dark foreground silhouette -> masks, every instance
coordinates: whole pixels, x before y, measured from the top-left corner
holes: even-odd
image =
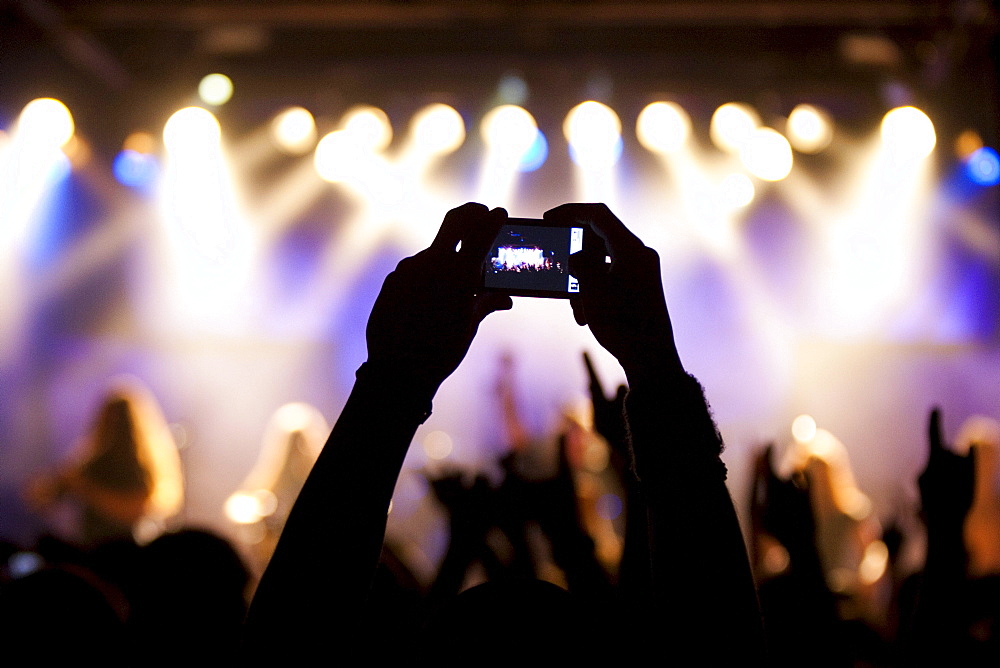
[[[435,391],[462,361],[484,316],[512,306],[510,297],[477,293],[483,262],[507,212],[469,203],[448,213],[431,247],[401,262],[386,280],[371,313],[367,330],[368,360],[358,371],[355,386],[291,513],[273,557],[259,585],[244,627],[243,650],[247,660],[325,661],[421,651],[431,658],[523,657],[527,655],[644,657],[717,665],[753,665],[764,661],[763,633],[747,555],[725,480],[721,441],[698,382],[685,372],[676,349],[661,283],[659,259],[602,204],[568,204],[545,213],[546,220],[587,225],[605,243],[586,246],[572,269],[580,280],[583,295],[572,301],[574,315],[624,367],[630,389],[623,406],[634,488],[621,578],[615,595],[567,592],[546,584],[517,580],[494,582],[465,592],[431,622],[420,648],[397,648],[366,607],[384,538],[387,508],[410,441],[430,412]]]

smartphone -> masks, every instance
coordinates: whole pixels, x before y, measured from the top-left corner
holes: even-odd
[[[507,223],[501,228],[483,265],[483,286],[486,290],[516,296],[555,298],[573,298],[580,294],[579,280],[569,272],[569,257],[583,250],[586,228],[578,223],[573,226],[558,226],[539,219],[509,218]]]

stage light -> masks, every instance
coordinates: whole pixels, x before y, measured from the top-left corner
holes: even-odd
[[[314,117],[307,109],[300,107],[291,107],[278,114],[271,123],[271,136],[279,149],[292,155],[302,155],[308,152],[315,144],[317,132]]]
[[[957,157],[963,160],[967,159],[976,151],[984,146],[981,136],[975,131],[970,129],[966,129],[958,135],[955,141],[954,147]]]
[[[532,115],[521,107],[514,105],[501,105],[490,110],[484,117],[481,124],[481,134],[492,155],[501,162],[517,165],[535,141],[538,132],[537,125]]]
[[[497,87],[496,98],[504,104],[522,105],[527,100],[529,91],[527,83],[518,75],[511,74],[503,77]]]
[[[793,109],[788,118],[787,127],[788,140],[795,149],[804,153],[817,153],[828,147],[832,140],[833,133],[832,124],[828,115],[815,107],[805,104],[800,104]]]
[[[7,258],[3,251],[41,250],[30,245],[40,239],[53,238],[43,228],[44,216],[52,202],[50,198],[73,169],[66,151],[72,152],[71,142],[74,135],[74,125],[71,113],[63,103],[51,98],[39,98],[28,103],[21,112],[16,127],[0,158],[0,247],[0,266]]]
[[[159,170],[158,161],[154,155],[129,149],[124,149],[116,155],[113,164],[113,173],[120,184],[139,190],[147,190],[155,183]]]
[[[654,102],[644,108],[638,117],[636,130],[638,139],[643,146],[654,153],[674,153],[684,146],[691,132],[691,124],[689,116],[680,106],[672,102]]]
[[[719,185],[718,193],[720,202],[728,209],[734,210],[746,207],[755,199],[756,190],[751,179],[742,173],[735,173],[727,176]]]
[[[924,112],[912,106],[903,106],[891,110],[884,116],[881,126],[882,141],[894,158],[901,162],[925,159],[933,150],[936,143],[936,133],[932,122]]]
[[[817,433],[817,425],[814,419],[808,415],[800,415],[793,420],[791,430],[793,437],[800,443],[808,443],[816,437]]]
[[[992,186],[1000,183],[1000,158],[995,150],[989,147],[982,147],[972,153],[967,160],[966,169],[969,176],[975,183],[984,186]]]
[[[314,166],[320,177],[329,182],[334,183],[341,182],[349,178],[353,173],[356,161],[363,154],[357,137],[351,135],[345,130],[338,130],[328,134],[319,141],[314,154]]]
[[[742,145],[739,152],[742,163],[754,176],[766,181],[778,181],[787,177],[791,170],[793,163],[791,147],[785,137],[773,129],[767,128],[757,128]]]
[[[18,140],[26,150],[45,150],[61,148],[67,144],[73,136],[75,128],[72,115],[66,105],[54,98],[39,98],[28,103],[23,109],[20,115],[17,128]]]
[[[391,124],[385,112],[375,107],[367,106],[361,106],[353,109],[346,114],[342,122],[344,131],[355,138],[361,151],[378,152],[384,150],[391,142],[393,135]]]
[[[218,150],[221,139],[221,128],[216,118],[211,112],[199,107],[187,107],[176,112],[168,119],[163,132],[164,146],[170,154],[195,154],[210,150]]]
[[[519,172],[526,173],[534,171],[541,167],[546,161],[548,154],[548,143],[543,133],[539,130],[535,134],[535,139],[532,144],[522,157],[517,169]]]
[[[737,103],[728,103],[719,107],[713,114],[710,125],[710,137],[715,145],[722,150],[733,153],[738,152],[743,145],[761,124],[758,114],[748,105]]]
[[[464,122],[460,114],[451,106],[444,104],[436,103],[423,108],[414,117],[412,121],[412,132],[416,146],[424,152],[432,154],[444,154],[449,153],[459,148],[464,141],[466,135]]]
[[[577,165],[586,169],[599,169],[609,167],[617,163],[622,151],[621,124],[619,117],[610,107],[595,101],[586,101],[573,108],[566,117],[563,126],[564,133],[569,143],[571,157]]]
[[[198,86],[198,93],[201,100],[206,104],[214,106],[221,106],[230,100],[232,96],[234,88],[231,80],[228,76],[218,73],[214,73],[204,76]]]
[[[153,135],[147,132],[138,131],[130,134],[123,142],[122,149],[132,151],[143,154],[151,154],[155,152],[157,146],[156,141]]]

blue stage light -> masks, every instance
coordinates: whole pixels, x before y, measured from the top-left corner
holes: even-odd
[[[523,173],[535,171],[545,163],[548,155],[548,143],[542,131],[538,129],[534,140],[529,148],[522,157],[518,165],[518,171]]]
[[[983,147],[971,153],[966,162],[966,169],[969,176],[975,183],[984,186],[992,186],[1000,183],[1000,159],[996,150],[989,147]]]
[[[118,153],[113,163],[113,171],[116,178],[123,185],[139,190],[148,190],[154,183],[159,171],[159,167],[156,157],[150,154],[141,153],[130,149],[124,149]]]

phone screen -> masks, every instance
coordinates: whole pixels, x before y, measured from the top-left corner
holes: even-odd
[[[565,227],[546,225],[542,220],[511,218],[501,229],[494,241],[491,251],[484,264],[484,285],[486,289],[517,296],[568,298],[578,295],[580,290],[578,279],[569,272],[569,257],[583,249],[584,229],[580,227]]]

